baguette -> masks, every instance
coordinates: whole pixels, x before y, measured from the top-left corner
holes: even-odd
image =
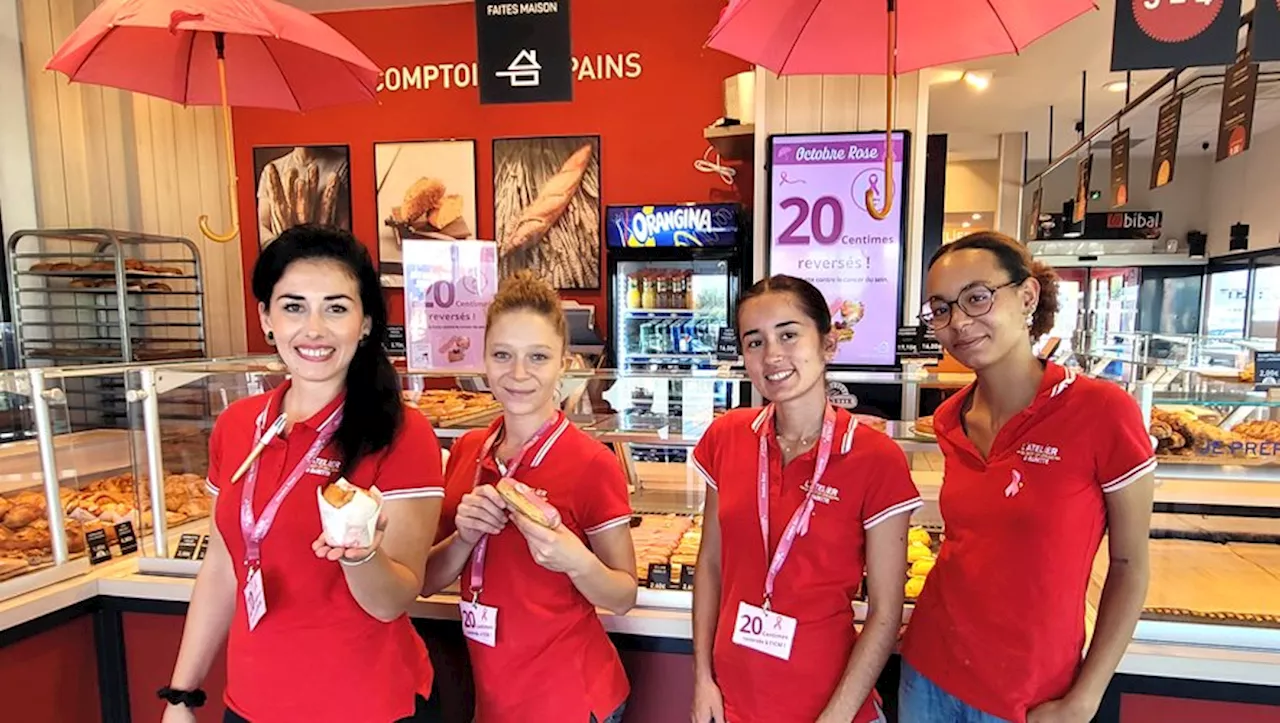
[[[507,232],[501,244],[504,255],[525,249],[539,241],[561,217],[578,191],[594,150],[590,144],[586,144],[567,159],[557,173],[543,185],[534,201],[525,209],[518,220]]]
[[[282,206],[286,222],[281,231],[299,223],[296,213],[296,200],[299,194],[301,183],[297,167],[292,167],[287,170],[284,178],[286,195]]]
[[[264,171],[269,209],[271,215],[272,227],[270,231],[275,235],[279,235],[287,227],[285,218],[286,196],[285,189],[278,168],[273,164],[268,164]]]
[[[318,222],[325,225],[336,226],[337,222],[336,214],[339,185],[339,174],[335,172],[329,174],[321,196],[320,207]]]
[[[319,167],[313,163],[306,166],[305,177],[301,182],[298,196],[296,200],[297,207],[296,212],[298,224],[306,224],[314,221],[315,207],[315,199],[319,189]]]

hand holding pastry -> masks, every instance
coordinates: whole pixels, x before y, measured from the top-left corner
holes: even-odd
[[[346,547],[329,545],[324,532],[313,542],[312,549],[318,558],[334,561],[344,560],[353,561],[358,561],[366,559],[370,556],[380,547],[387,524],[387,519],[384,514],[379,513],[372,541],[368,546],[352,546]]]
[[[462,497],[457,510],[455,524],[459,537],[468,544],[475,545],[484,535],[499,534],[507,524],[507,505],[492,485],[482,485]]]
[[[525,538],[531,555],[536,563],[545,569],[574,576],[585,572],[597,563],[594,555],[578,537],[564,525],[558,525],[554,528],[549,528],[538,523],[521,513],[511,513],[510,518]]]

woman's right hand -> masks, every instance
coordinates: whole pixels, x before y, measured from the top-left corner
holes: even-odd
[[[725,723],[725,717],[723,700],[721,691],[713,680],[699,680],[695,685],[693,710],[691,716],[691,723]]]
[[[173,705],[171,704],[166,707],[163,714],[161,723],[196,723],[196,717],[192,709],[184,705]]]
[[[497,535],[508,525],[507,508],[504,501],[492,485],[483,485],[477,487],[470,493],[463,496],[457,509],[455,524],[459,537],[468,544],[475,546],[484,535]]]

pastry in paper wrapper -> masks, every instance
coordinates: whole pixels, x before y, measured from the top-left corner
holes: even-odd
[[[372,544],[382,504],[382,495],[375,485],[366,491],[350,484],[345,478],[341,478],[322,489],[317,487],[317,497],[325,543],[331,547],[367,547]]]

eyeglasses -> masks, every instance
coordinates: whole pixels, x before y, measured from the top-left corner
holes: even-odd
[[[953,306],[959,307],[969,318],[981,317],[989,313],[993,307],[996,292],[1004,288],[1020,285],[1022,281],[1011,281],[993,288],[985,285],[975,285],[965,290],[960,297],[952,301],[933,299],[926,301],[918,318],[931,329],[938,330],[948,326],[952,317],[951,310]]]

